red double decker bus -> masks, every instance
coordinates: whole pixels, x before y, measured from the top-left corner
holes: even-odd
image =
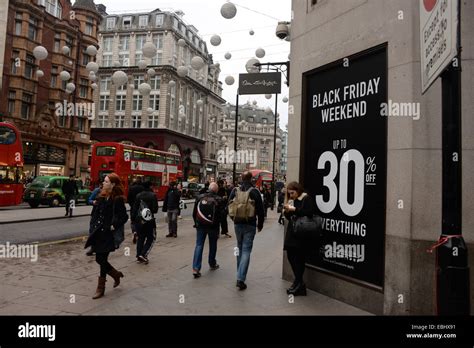
[[[265,185],[268,185],[268,187],[271,187],[272,179],[272,172],[264,170],[254,169],[249,171],[250,172],[255,183],[255,186],[260,189],[261,188]]]
[[[6,206],[21,204],[24,186],[20,181],[23,176],[23,164],[24,166],[22,143],[20,133],[16,127],[9,123],[0,122],[0,206]]]
[[[181,156],[173,153],[112,142],[102,142],[93,144],[91,160],[91,189],[98,186],[103,180],[106,175],[113,172],[119,175],[123,182],[127,193],[129,186],[136,177],[141,177],[143,181],[149,181],[153,183],[155,193],[159,200],[163,200],[169,185],[169,182],[182,180],[183,175],[182,171]]]

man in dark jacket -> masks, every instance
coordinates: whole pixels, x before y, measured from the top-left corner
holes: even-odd
[[[210,183],[207,181],[204,185],[204,187],[199,191],[199,195],[207,193],[209,190]]]
[[[249,190],[249,198],[255,202],[255,215],[243,223],[234,223],[234,227],[238,245],[237,258],[237,281],[236,286],[241,290],[245,290],[247,286],[245,282],[250,260],[250,256],[256,231],[260,232],[263,228],[264,222],[264,208],[262,199],[259,191],[251,184],[252,174],[247,171],[242,174],[242,183],[239,189],[244,192]],[[228,198],[230,203],[236,196],[236,189],[234,189]]]
[[[224,213],[224,206],[222,205],[221,198],[217,195],[218,189],[218,185],[215,183],[211,183],[209,187],[209,192],[199,195],[196,199],[193,212],[193,217],[197,233],[196,243],[193,260],[193,276],[198,279],[201,275],[200,271],[202,263],[202,257],[206,236],[209,235],[209,257],[208,261],[211,270],[217,270],[219,267],[216,260],[217,246],[217,241],[219,233],[219,224]],[[209,220],[209,216],[204,215],[204,213],[198,208],[204,204],[198,205],[202,200],[206,200],[206,204],[210,206],[214,206],[214,216],[213,223],[205,224],[200,222],[203,218]]]
[[[177,188],[176,182],[171,182],[168,190],[165,196],[163,207],[162,211],[167,213],[169,232],[165,237],[177,237],[177,221],[178,217],[181,194]]]
[[[73,209],[71,206],[71,201],[75,201],[75,195],[78,195],[79,193],[76,181],[74,175],[70,175],[69,180],[65,181],[64,182],[62,186],[62,190],[65,196],[66,204],[66,212],[65,216],[70,216],[71,218],[73,213]]]
[[[217,194],[220,198],[221,196],[223,213],[220,220],[221,234],[227,236],[225,237],[231,238],[232,236],[228,233],[227,214],[227,210],[228,196],[226,188],[224,186],[224,182],[222,179],[217,181],[218,189]]]
[[[145,182],[143,185],[144,190],[136,195],[132,209],[131,216],[137,230],[138,237],[137,246],[137,262],[148,264],[148,255],[152,248],[156,237],[156,224],[154,214],[158,213],[158,201],[156,196],[152,189],[152,185],[151,182]]]
[[[128,192],[127,201],[130,205],[130,209],[132,209],[134,205],[136,197],[140,192],[144,191],[144,186],[143,186],[141,181],[141,177],[136,177],[133,182],[133,183],[130,187]],[[136,244],[138,237],[137,230],[134,222],[132,218],[131,223],[131,228],[133,235],[133,244]]]

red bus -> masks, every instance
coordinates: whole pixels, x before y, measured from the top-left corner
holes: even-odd
[[[142,181],[152,181],[155,193],[159,200],[163,200],[168,188],[169,182],[182,180],[183,175],[182,171],[181,156],[178,154],[157,150],[128,145],[112,142],[102,142],[93,144],[91,160],[91,189],[97,187],[107,174],[114,172],[120,176],[125,187],[126,193],[128,193],[128,188],[135,178],[141,177]]]
[[[272,178],[272,172],[264,170],[254,169],[249,171],[252,175],[254,183],[255,181],[255,186],[260,189],[262,186],[266,185],[271,188]]]
[[[20,181],[23,175],[23,164],[24,166],[22,143],[20,133],[16,127],[9,123],[0,122],[0,206],[6,206],[21,204],[24,186]]]

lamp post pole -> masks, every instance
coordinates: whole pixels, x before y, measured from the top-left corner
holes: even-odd
[[[233,183],[234,187],[235,187],[237,183],[236,176],[236,169],[237,149],[237,140],[238,122],[238,118],[239,98],[239,90],[237,89],[236,103],[235,118],[235,125],[234,140],[234,144],[233,173]]]
[[[274,127],[273,158],[272,181],[271,188],[272,198],[272,202],[271,210],[274,210],[275,200],[275,172],[276,152],[276,143],[277,127],[278,117],[277,119],[278,112],[277,114],[278,104],[278,94],[279,93],[275,94],[275,112],[274,123]]]

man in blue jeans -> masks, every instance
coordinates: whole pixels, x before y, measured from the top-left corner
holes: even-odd
[[[217,270],[219,267],[216,260],[217,246],[217,242],[219,234],[219,225],[224,209],[221,197],[217,195],[218,189],[218,185],[215,183],[211,183],[209,187],[209,192],[199,195],[196,200],[194,205],[193,216],[197,233],[196,243],[193,260],[193,274],[194,278],[199,278],[201,275],[200,271],[202,264],[202,257],[206,236],[209,235],[209,257],[208,261],[211,270]]]
[[[254,215],[250,217],[245,222],[239,221],[237,224],[234,220],[234,227],[238,245],[237,255],[237,281],[236,286],[241,290],[245,290],[247,286],[245,282],[250,260],[250,256],[256,231],[260,232],[263,228],[264,222],[264,205],[260,193],[252,184],[252,174],[247,171],[242,174],[242,183],[240,186],[240,191],[245,192],[249,191],[249,198],[255,202],[255,210]],[[229,203],[236,197],[236,189],[234,189],[229,196]]]

